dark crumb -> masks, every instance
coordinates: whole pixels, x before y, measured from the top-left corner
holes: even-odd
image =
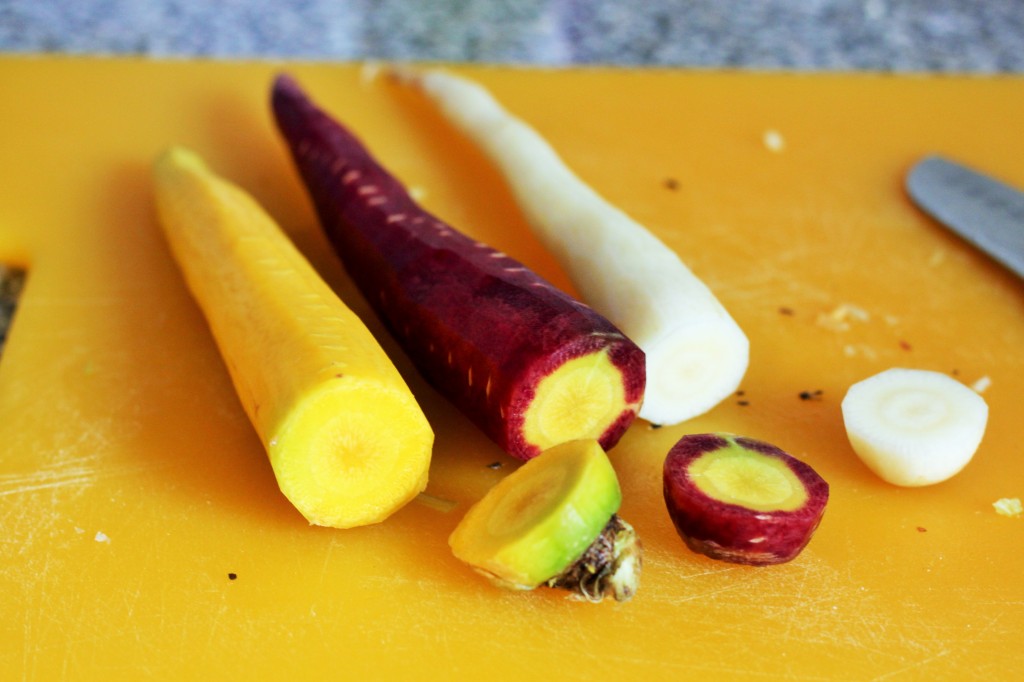
[[[663,184],[665,188],[674,191],[679,188],[679,182],[674,178],[668,177],[670,178],[666,178]]]
[[[815,400],[819,400],[824,391],[820,390],[810,391],[803,391],[799,393],[799,399],[806,401]]]
[[[649,425],[649,429],[653,430],[662,428],[661,424],[650,423]]]
[[[740,397],[745,395],[745,391],[741,389],[742,390],[737,390],[735,393],[736,396]]]
[[[786,306],[782,306],[778,308],[778,312],[783,315],[788,316],[793,316],[796,312],[791,308]]]
[[[916,530],[922,533],[927,532],[927,530],[925,527],[919,526],[918,526]]]
[[[910,343],[904,340],[900,340],[899,343],[900,348],[906,351],[908,351],[912,350]]]
[[[959,376],[959,372],[960,373],[958,369],[954,368],[951,372],[952,376]]]
[[[0,351],[1,353],[10,326],[13,320],[14,313],[24,285],[26,274],[24,270],[0,264]]]
[[[495,461],[487,465],[487,469],[488,468],[492,470],[497,470],[501,468],[502,468],[503,464],[499,461]]]
[[[740,400],[736,403],[740,406],[747,406],[749,405],[749,401],[745,400]]]
[[[229,580],[233,581],[237,579],[237,574],[233,572],[228,572],[227,576]]]

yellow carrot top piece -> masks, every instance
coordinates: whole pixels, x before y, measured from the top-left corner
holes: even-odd
[[[282,492],[311,524],[347,528],[381,521],[425,489],[433,440],[432,430],[404,380],[365,325],[333,292],[269,216],[247,193],[213,173],[195,153],[176,146],[160,156],[153,167],[159,220],[189,289],[205,316],[243,406],[264,445]]]

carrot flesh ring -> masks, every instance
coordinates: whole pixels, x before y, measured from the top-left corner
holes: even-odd
[[[162,229],[192,294],[204,314],[242,404],[267,452],[281,491],[311,524],[349,528],[381,521],[425,489],[434,433],[406,383],[367,328],[324,282],[273,221],[247,193],[211,172],[195,153],[174,147],[155,161],[154,172],[157,206]]]
[[[560,442],[591,437],[610,450],[633,421],[643,399],[645,384],[643,352],[602,316],[551,285],[517,261],[459,231],[422,209],[353,134],[313,103],[290,77],[282,75],[274,83],[271,100],[276,119],[314,203],[326,234],[357,286],[426,379],[508,453],[525,460]]]

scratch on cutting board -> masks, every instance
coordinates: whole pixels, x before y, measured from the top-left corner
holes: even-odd
[[[99,479],[131,474],[146,468],[143,464],[111,466],[102,466],[100,455],[96,454],[77,459],[69,460],[59,460],[32,471],[0,474],[0,497],[25,494],[47,489],[70,488],[83,488],[90,485]]]
[[[936,661],[949,655],[952,650],[946,649],[920,660],[914,662],[907,665],[890,671],[884,674],[872,678],[872,682],[880,682],[906,673],[913,670],[928,666]]]
[[[780,648],[797,647],[805,651],[819,650],[822,659],[832,656],[836,650],[857,652],[861,672],[849,671],[853,678],[887,680],[901,675],[957,669],[965,652],[972,650],[971,642],[1013,636],[1009,626],[978,612],[964,624],[952,624],[940,617],[924,602],[916,602],[910,592],[902,597],[898,619],[893,617],[892,595],[884,590],[871,589],[856,582],[857,570],[832,566],[807,553],[797,562],[768,572],[742,571],[742,575],[722,575],[729,569],[711,570],[704,566],[674,562],[679,573],[671,580],[687,582],[686,596],[648,589],[643,598],[656,599],[672,607],[686,601],[686,609],[669,609],[684,619],[698,619],[709,626],[698,636],[710,643],[735,636],[738,622],[743,624],[745,636],[762,637],[780,642]],[[965,604],[983,601],[987,597],[972,585],[956,597]],[[652,563],[662,563],[656,551],[651,556]],[[812,679],[800,673],[792,679]]]
[[[95,480],[97,474],[96,470],[88,466],[76,465],[68,467],[57,465],[38,470],[25,473],[4,474],[0,476],[0,497],[23,494],[50,488],[70,487],[87,485]]]

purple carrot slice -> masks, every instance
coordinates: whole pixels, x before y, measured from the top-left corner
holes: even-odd
[[[561,442],[585,438],[597,439],[606,450],[614,446],[634,419],[642,401],[645,384],[644,353],[605,318],[540,277],[518,261],[466,235],[419,207],[399,181],[382,168],[355,136],[310,100],[293,78],[283,74],[273,82],[272,105],[276,120],[314,203],[324,231],[354,282],[426,379],[507,452],[524,461]]]
[[[808,465],[774,445],[756,439],[721,433],[684,435],[668,453],[663,468],[664,496],[668,511],[678,533],[690,549],[718,560],[759,566],[783,563],[794,559],[807,545],[822,519],[829,495],[828,483]]]

